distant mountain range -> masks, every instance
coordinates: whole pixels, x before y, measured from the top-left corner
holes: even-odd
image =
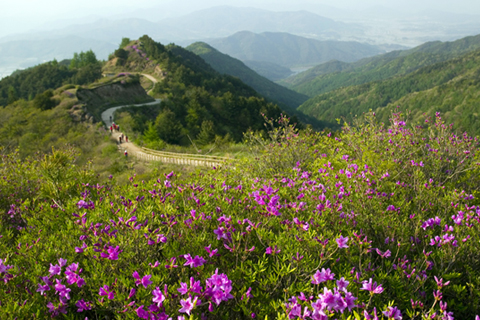
[[[185,31],[185,39],[195,39],[225,37],[237,32],[246,30],[257,33],[266,32],[284,32],[316,38],[323,39],[340,39],[344,37],[363,34],[364,30],[360,25],[338,22],[307,11],[276,12],[252,8],[242,8],[226,6],[220,6],[194,12],[182,17],[177,18],[165,19],[159,22],[159,25],[177,30],[181,30]]]
[[[259,34],[248,31],[242,31],[225,38],[208,40],[206,42],[221,52],[225,53],[243,61],[264,61],[286,67],[305,66],[310,66],[318,64],[334,59],[347,62],[357,61],[363,58],[380,54],[386,52],[372,45],[355,42],[331,41],[320,41],[282,32],[266,32]]]
[[[176,42],[182,44],[189,41],[211,38],[226,37],[243,30],[259,33],[268,31],[273,32],[285,32],[323,39],[339,39],[346,36],[359,35],[363,33],[362,27],[356,24],[350,24],[336,21],[306,11],[276,12],[252,8],[240,8],[223,6],[198,11],[181,17],[165,19],[157,22],[152,22],[144,19],[132,18],[114,20],[104,19],[82,24],[76,24],[54,30],[36,32],[25,34],[18,34],[0,38],[0,42],[6,42],[16,40],[27,40],[52,38],[74,35],[97,40],[118,43],[122,37],[135,38],[139,35],[148,34],[157,39],[166,42]]]

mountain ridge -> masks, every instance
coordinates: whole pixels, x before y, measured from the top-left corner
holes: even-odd
[[[258,34],[247,30],[243,30],[225,38],[205,40],[207,43],[221,52],[229,55],[243,61],[265,61],[277,64],[284,67],[289,67],[310,66],[331,60],[335,57],[340,60],[352,62],[367,57],[385,52],[375,46],[352,41],[348,42],[344,41],[323,41],[307,38],[284,32],[264,32]]]
[[[452,42],[442,42],[438,41],[426,43],[422,45],[408,50],[398,51],[394,51],[378,56],[365,58],[361,60],[348,64],[340,64],[335,67],[331,61],[325,65],[320,65],[297,75],[281,81],[279,83],[289,88],[312,97],[316,95],[324,93],[344,87],[366,83],[371,81],[384,80],[394,76],[407,74],[425,66],[450,59],[470,51],[480,48],[480,35],[466,37]]]

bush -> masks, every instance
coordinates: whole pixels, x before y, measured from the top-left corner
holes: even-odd
[[[9,224],[0,224],[0,258],[2,314],[8,318],[50,318],[66,313],[66,317],[153,319],[183,316],[195,319],[324,319],[328,318],[347,319],[400,318],[425,319],[474,319],[480,310],[480,254],[480,208],[476,196],[479,184],[478,142],[466,135],[454,135],[438,116],[430,127],[410,127],[397,115],[393,115],[390,127],[379,126],[371,115],[365,124],[344,127],[338,134],[295,132],[284,120],[258,150],[265,149],[255,159],[183,178],[170,173],[151,181],[138,181],[134,175],[127,186],[81,182],[59,188],[68,191],[61,199],[61,207],[39,197],[34,204],[15,206],[3,217],[23,217]],[[269,161],[279,169],[267,171],[256,162]],[[11,181],[18,170],[1,172]],[[50,172],[54,172],[57,157],[52,154]],[[293,147],[307,145],[297,156]],[[281,150],[288,153],[282,163]],[[21,163],[10,162],[20,170]]]
[[[55,100],[51,99],[53,98],[53,91],[54,90],[51,89],[47,90],[41,94],[36,95],[33,101],[34,107],[35,107],[41,110],[48,110],[54,108],[56,105]]]

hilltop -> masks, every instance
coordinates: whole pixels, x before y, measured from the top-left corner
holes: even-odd
[[[223,138],[239,141],[243,138],[243,133],[250,129],[256,131],[263,130],[263,119],[262,114],[269,117],[277,117],[283,112],[278,106],[267,101],[251,87],[244,83],[239,79],[226,74],[219,73],[199,56],[183,48],[172,44],[165,46],[145,36],[136,41],[132,41],[114,53],[104,67],[104,72],[116,73],[120,71],[134,73],[145,73],[156,77],[159,81],[151,91],[150,95],[163,100],[160,106],[147,108],[129,110],[132,120],[132,130],[143,135],[147,135],[150,145],[172,144],[189,145],[192,140],[199,145],[207,144]],[[301,96],[293,92],[294,97]]]

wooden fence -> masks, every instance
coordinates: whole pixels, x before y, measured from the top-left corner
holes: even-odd
[[[129,151],[129,155],[133,156],[140,160],[149,161],[157,161],[165,163],[172,163],[180,165],[201,166],[214,167],[218,167],[229,161],[235,160],[234,159],[225,157],[202,155],[189,154],[168,152],[159,151],[146,148],[140,148],[140,151]]]

